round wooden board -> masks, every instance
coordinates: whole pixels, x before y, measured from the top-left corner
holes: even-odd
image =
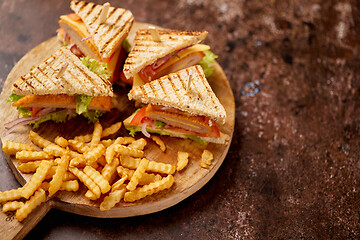
[[[235,106],[233,94],[228,81],[220,66],[216,63],[216,71],[209,79],[209,83],[225,108],[227,113],[226,125],[220,126],[220,130],[230,136],[230,141],[224,145],[214,144],[202,145],[190,140],[172,138],[164,136],[160,136],[167,146],[167,150],[164,154],[155,143],[149,140],[145,150],[145,157],[151,160],[177,165],[177,151],[184,151],[189,152],[189,164],[183,171],[174,173],[175,183],[170,189],[133,203],[120,203],[107,212],[101,212],[98,207],[103,198],[96,201],[91,201],[84,197],[86,190],[83,185],[78,193],[58,192],[54,197],[49,199],[42,207],[48,209],[53,207],[61,210],[88,216],[104,218],[127,217],[147,214],[159,211],[174,205],[193,194],[208,182],[214,175],[226,157],[232,137],[235,118]],[[40,44],[25,55],[14,67],[6,80],[0,98],[1,113],[0,118],[1,123],[5,123],[17,118],[17,111],[6,100],[10,94],[12,83],[19,77],[27,73],[32,66],[37,65],[62,46],[55,37]],[[47,122],[43,124],[35,131],[47,139],[53,141],[55,137],[59,135],[69,139],[77,135],[91,133],[94,127],[79,116],[62,124]],[[127,96],[128,88],[116,86],[115,91],[118,97],[119,106],[101,118],[101,124],[106,127],[117,121],[122,121],[132,113],[135,109],[132,102],[128,101]],[[31,143],[28,136],[31,127],[25,126],[17,129],[11,134],[2,138],[2,141],[7,140],[26,143]],[[23,185],[29,180],[31,174],[22,174],[16,169],[18,162],[13,158],[7,157],[8,162],[18,181]],[[210,150],[214,154],[214,159],[209,169],[200,168],[200,162],[201,154],[204,149]],[[136,31],[150,25],[143,23],[134,23],[129,38],[130,43],[132,42]],[[123,126],[121,131],[113,137],[127,134]],[[139,133],[136,138],[143,137]],[[4,131],[2,126],[1,135]]]

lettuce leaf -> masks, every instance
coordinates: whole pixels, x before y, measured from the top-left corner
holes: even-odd
[[[25,107],[20,106],[16,107],[19,112],[20,113],[22,117],[27,117],[31,116],[31,114],[28,107]],[[24,95],[18,95],[14,93],[12,93],[7,100],[7,102],[15,102],[24,97]]]
[[[89,120],[87,121],[94,123],[98,121],[98,120],[104,113],[103,111],[95,110],[89,110],[89,111],[82,113],[82,117],[83,116]]]
[[[200,144],[205,145],[208,143],[206,141],[201,139],[200,137],[193,135],[185,134],[186,137]]]
[[[204,51],[205,56],[203,58],[200,62],[199,64],[200,64],[204,71],[205,75],[206,78],[210,77],[213,73],[215,71],[215,67],[212,65],[216,62],[215,59],[219,57],[213,53],[209,50],[205,50],[207,51]]]
[[[76,107],[76,113],[79,114],[79,115],[88,111],[88,107],[91,101],[92,97],[93,96],[90,96],[82,94],[77,94],[79,95],[75,95]]]
[[[90,56],[85,56],[87,57],[81,57],[80,59],[85,66],[91,71],[98,75],[99,76],[104,79],[109,79],[111,76],[110,72],[107,69],[107,64],[105,63],[101,63],[94,59],[88,57]]]
[[[156,128],[160,129],[161,128],[162,128],[167,124],[163,122],[158,120],[155,120],[154,122],[156,126]]]
[[[38,128],[41,123],[52,120],[53,121],[57,123],[64,122],[67,120],[68,116],[68,110],[64,110],[57,112],[48,114],[41,118],[37,121],[33,123],[33,128]]]
[[[127,53],[129,53],[131,50],[131,45],[128,40],[129,39],[125,38],[122,43],[122,47],[124,48]]]

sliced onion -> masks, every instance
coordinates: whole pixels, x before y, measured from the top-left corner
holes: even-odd
[[[152,137],[151,136],[147,131],[146,129],[149,123],[150,122],[146,122],[142,123],[141,131],[145,137],[146,136],[148,138]]]
[[[23,126],[36,121],[40,119],[42,117],[23,117],[25,118],[20,118],[15,120],[11,122],[10,123],[14,122],[12,123],[15,123],[10,127],[8,129],[4,134],[3,136],[5,136],[9,134],[13,131],[18,127]],[[8,122],[7,124],[9,124]]]
[[[42,117],[50,113],[55,111],[57,109],[53,108],[44,108],[40,110],[36,115],[36,117]]]
[[[82,39],[81,38],[81,42],[85,41],[93,37],[91,36],[87,36],[89,37],[86,37]]]
[[[10,122],[4,124],[5,129],[9,129],[13,127],[15,124],[15,126],[23,122],[28,122],[26,121],[31,120],[34,118],[32,117],[24,117],[22,118],[18,118]]]

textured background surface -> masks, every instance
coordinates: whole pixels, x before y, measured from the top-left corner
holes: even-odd
[[[28,234],[27,239],[39,238],[56,239],[76,238],[83,239],[127,238],[132,239],[229,239],[318,238],[359,238],[360,192],[360,114],[359,110],[360,90],[359,32],[360,8],[358,1],[336,1],[320,0],[288,1],[266,0],[249,1],[213,0],[187,0],[171,1],[151,0],[113,1],[112,5],[130,9],[137,20],[177,29],[196,30],[205,29],[210,33],[206,41],[219,56],[218,60],[226,72],[236,98],[236,126],[233,140],[228,156],[214,178],[197,193],[172,208],[150,215],[124,219],[97,219],[51,210],[39,224]],[[1,86],[12,67],[29,50],[55,34],[59,14],[70,13],[67,1],[46,0],[18,1],[2,0],[0,4],[0,78]],[[0,162],[0,190],[7,190],[18,186],[3,157]]]

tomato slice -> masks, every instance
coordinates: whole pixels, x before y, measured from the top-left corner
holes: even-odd
[[[78,17],[80,16],[75,13],[71,13],[66,16],[69,17],[71,20],[76,21],[82,21],[80,17]]]
[[[136,126],[141,125],[142,121],[145,117],[145,116],[147,105],[143,107],[142,107],[135,115],[130,123],[132,125]]]

